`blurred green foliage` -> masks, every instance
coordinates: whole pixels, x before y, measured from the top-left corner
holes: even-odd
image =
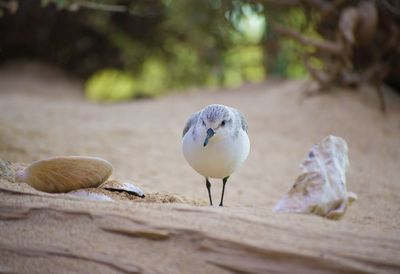
[[[58,16],[56,28],[63,26],[66,31],[64,38],[57,36],[60,29],[51,29],[51,23],[45,21],[35,27],[44,29],[39,33],[56,33],[41,38],[40,43],[47,43],[50,50],[37,52],[38,57],[44,56],[49,60],[87,78],[85,90],[88,99],[98,101],[116,101],[145,96],[156,96],[171,90],[181,90],[193,86],[219,87],[224,86],[235,87],[247,82],[261,82],[272,73],[290,77],[300,77],[306,74],[302,61],[299,57],[304,48],[291,40],[281,40],[272,32],[271,21],[279,22],[308,34],[313,31],[311,16],[307,15],[299,8],[282,9],[266,6],[262,2],[243,0],[198,0],[194,1],[176,0],[159,0],[137,1],[115,0],[104,1],[98,0],[41,0],[41,9],[45,11],[44,15],[37,15],[41,18]],[[27,5],[25,15],[33,10],[29,5],[33,0],[19,2],[22,8]],[[31,41],[35,41],[27,35],[26,39]],[[71,46],[70,40],[74,41],[75,46]],[[48,52],[56,53],[47,56]]]
[[[86,81],[85,88],[85,93],[88,99],[95,101],[104,102],[110,102],[127,100],[133,98],[138,95],[136,91],[136,83],[133,77],[131,77],[128,73],[114,69],[105,69],[97,72],[93,75]]]
[[[274,7],[266,10],[265,15],[267,19],[266,38],[266,44],[267,58],[272,59],[268,62],[267,66],[270,73],[281,75],[291,78],[299,78],[303,77],[308,73],[304,65],[303,59],[304,53],[310,50],[311,48],[303,45],[289,38],[281,37],[276,34],[271,26],[273,22],[283,25],[291,29],[296,30],[307,37],[320,38],[316,32],[315,27],[319,14],[315,14],[300,7],[295,6],[287,9],[279,7]],[[268,47],[271,43],[272,47]],[[320,64],[316,64],[317,68]]]
[[[266,73],[263,62],[264,54],[261,42],[265,32],[265,18],[263,12],[263,6],[259,4],[252,4],[242,1],[225,2],[217,1],[181,1],[163,1],[165,8],[165,18],[158,27],[161,42],[154,48],[146,48],[139,42],[132,39],[128,34],[104,25],[102,19],[95,23],[105,31],[114,45],[119,48],[125,60],[125,69],[134,72],[131,76],[135,84],[132,88],[131,99],[142,95],[155,96],[170,90],[181,90],[193,86],[219,87],[221,86],[236,87],[245,82],[259,82],[265,79]],[[90,80],[104,82],[104,78],[95,78]],[[119,92],[115,91],[116,95],[115,100],[119,99]],[[116,80],[112,77],[108,77],[110,83]],[[96,22],[99,18],[93,18]],[[164,34],[169,34],[164,38]]]

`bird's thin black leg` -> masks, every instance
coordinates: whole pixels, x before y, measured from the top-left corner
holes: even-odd
[[[209,181],[208,177],[206,177],[206,185],[208,192],[210,203],[211,207],[213,205],[212,201],[211,192],[211,185]]]
[[[223,206],[223,202],[225,189],[226,182],[228,181],[229,177],[228,175],[227,177],[223,178],[223,186],[221,200],[219,206],[223,207],[221,206]]]

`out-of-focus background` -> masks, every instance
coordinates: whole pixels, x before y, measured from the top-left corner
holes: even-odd
[[[98,101],[118,101],[141,97],[153,97],[173,91],[182,91],[194,87],[216,88],[221,87],[237,87],[245,83],[259,83],[273,76],[300,78],[308,74],[320,84],[317,88],[325,90],[336,84],[352,87],[368,82],[375,84],[386,83],[399,88],[399,38],[400,4],[395,0],[372,1],[368,0],[346,0],[342,1],[310,0],[304,1],[294,0],[226,1],[220,0],[182,1],[158,0],[138,1],[111,0],[107,1],[85,0],[0,0],[0,65],[17,60],[32,60],[54,65],[84,81],[84,92],[88,99]]]

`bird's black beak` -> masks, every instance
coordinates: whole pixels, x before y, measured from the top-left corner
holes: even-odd
[[[207,131],[207,136],[204,142],[203,146],[205,147],[208,143],[209,139],[214,136],[215,132],[212,128],[209,128]]]

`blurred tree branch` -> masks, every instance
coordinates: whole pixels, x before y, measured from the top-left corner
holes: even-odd
[[[316,12],[319,16],[315,28],[322,39],[311,38],[295,30],[276,23],[272,25],[276,32],[294,40],[303,45],[310,47],[312,51],[304,52],[305,65],[311,76],[319,85],[316,91],[328,90],[332,85],[341,85],[349,87],[356,87],[364,83],[370,83],[376,87],[381,110],[385,111],[385,106],[382,88],[383,81],[391,75],[398,79],[400,68],[400,0],[384,0],[380,1],[368,0],[338,0],[334,1],[314,0],[299,0],[290,2],[299,5],[306,11]],[[311,66],[310,58],[316,58],[322,62],[322,68],[318,69]],[[266,3],[273,2],[278,2],[265,0]]]
[[[342,50],[340,46],[340,45],[337,44],[329,41],[319,40],[312,39],[304,36],[298,32],[292,29],[283,26],[279,24],[273,24],[273,29],[274,27],[275,31],[282,35],[289,37],[304,45],[311,46],[312,46],[318,50],[324,51],[334,55],[340,55]]]
[[[111,12],[127,12],[130,10],[127,6],[111,4],[106,4],[98,2],[87,1],[83,1],[77,0],[79,1],[73,1],[71,2],[69,7],[71,10],[75,10],[80,8],[84,8],[102,11]]]

